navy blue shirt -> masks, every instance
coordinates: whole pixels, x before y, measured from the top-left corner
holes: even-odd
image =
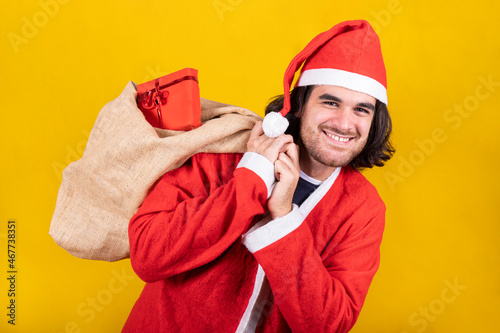
[[[317,185],[310,182],[300,177],[295,191],[294,194],[292,202],[297,205],[300,206],[309,196],[313,191],[319,187],[319,184]]]

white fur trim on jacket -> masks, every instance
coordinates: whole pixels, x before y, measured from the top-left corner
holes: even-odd
[[[291,212],[285,216],[269,221],[265,219],[256,224],[242,236],[242,242],[252,254],[268,246],[289,234],[299,227],[319,201],[320,201],[333,185],[341,170],[340,166],[304,201],[300,207],[294,204]]]
[[[262,179],[266,185],[268,192],[267,198],[269,198],[274,187],[275,180],[274,171],[274,166],[272,162],[262,155],[254,152],[246,152],[243,156],[238,165],[237,168],[246,168],[252,171],[258,175]]]

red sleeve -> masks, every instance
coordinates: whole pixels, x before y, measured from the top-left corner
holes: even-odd
[[[255,216],[264,214],[268,191],[265,182],[254,172],[244,167],[235,169],[238,158],[233,154],[198,154],[193,157],[182,167],[165,174],[147,197],[138,211],[132,218],[129,225],[130,256],[132,267],[140,278],[147,282],[152,282],[191,270],[212,261],[220,255],[239,237],[247,230]]]
[[[293,332],[348,332],[355,323],[364,302],[371,281],[378,268],[380,255],[379,249],[385,222],[385,207],[380,200],[366,204],[358,210],[344,223],[340,232],[341,238],[333,237],[320,254],[315,248],[315,241],[310,229],[299,209],[296,205],[291,213],[266,225],[265,235],[253,235],[254,239],[247,238],[244,242],[262,267],[270,284],[275,302],[284,318]],[[270,243],[266,241],[267,235],[274,232],[281,233],[280,229],[286,228],[290,225],[296,225],[293,230]],[[315,219],[322,218],[318,214]]]

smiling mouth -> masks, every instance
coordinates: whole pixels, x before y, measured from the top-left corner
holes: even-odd
[[[337,135],[325,132],[324,132],[327,136],[335,141],[339,142],[340,143],[346,143],[352,140],[354,138],[342,137],[341,137]]]

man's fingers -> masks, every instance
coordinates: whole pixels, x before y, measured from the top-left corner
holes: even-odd
[[[261,135],[264,133],[262,126],[262,121],[257,121],[254,126],[251,132],[250,136],[251,138],[260,136]]]
[[[288,143],[293,143],[293,137],[291,135],[287,134],[283,134],[279,136],[278,139],[282,140],[283,144]]]
[[[283,152],[286,151],[286,147],[285,146],[291,143],[293,143],[293,138],[291,135],[287,135],[283,134],[281,135],[275,139],[270,139],[268,140],[273,140],[273,146],[277,148],[279,152]]]
[[[285,168],[286,168],[286,171],[291,171],[296,168],[294,163],[289,156],[285,153],[280,153],[278,157],[278,158],[277,162],[281,162],[280,167]]]
[[[286,152],[285,150],[286,155],[290,158],[294,165],[298,168],[299,166],[299,146],[293,143],[286,145]]]
[[[287,135],[283,134],[276,138],[270,138],[265,135],[262,128],[262,121],[258,121],[254,126],[250,134],[250,137],[247,143],[247,147],[248,151],[255,152],[265,157],[269,160],[274,163],[277,159],[280,152],[286,151],[285,145],[293,143],[293,138],[291,135]]]
[[[247,148],[249,151],[253,151],[259,153],[268,148],[270,144],[270,142],[266,143],[266,138],[267,138],[264,134],[262,127],[262,121],[257,121],[259,122],[256,122],[250,134],[249,140],[248,140],[247,144]]]
[[[262,134],[261,136],[254,140],[260,145],[261,154],[265,156],[273,162],[277,159],[280,152],[284,150],[283,146],[293,139],[293,138],[286,136],[281,136],[277,138],[270,138]]]
[[[292,142],[293,143],[288,143],[282,147],[282,152],[280,153],[284,153],[290,159],[293,166],[297,169],[299,169],[299,146],[295,144]]]
[[[280,174],[281,172],[279,168],[279,164],[282,163],[278,160],[277,159],[274,163],[274,173],[275,177],[279,183],[280,180]]]

